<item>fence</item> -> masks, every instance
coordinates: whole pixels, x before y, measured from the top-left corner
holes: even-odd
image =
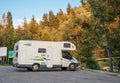
[[[11,64],[12,64],[12,59],[10,58],[7,57],[9,56],[0,56],[0,65]]]

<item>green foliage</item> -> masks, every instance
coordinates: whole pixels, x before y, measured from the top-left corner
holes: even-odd
[[[99,70],[100,68],[97,62],[98,61],[94,61],[96,60],[90,57],[89,56],[86,62],[86,67],[91,69],[95,69]]]
[[[15,30],[14,34],[15,34],[14,38],[14,42],[16,42],[20,40],[31,40],[32,38],[32,34],[25,30],[24,30],[20,27],[16,30]]]
[[[4,40],[5,32],[2,30],[0,30],[0,47],[4,46],[4,42],[5,38]]]
[[[113,6],[109,4],[109,0],[104,1],[106,0],[90,0],[88,1],[90,4],[95,17],[100,19],[101,23],[102,21],[109,22],[113,22],[114,20],[115,14],[115,10],[112,8]],[[117,1],[118,0],[116,0],[116,1]]]
[[[117,67],[118,65],[118,71],[120,74],[120,59],[116,62],[118,63]]]
[[[6,32],[6,37],[5,41],[6,39],[5,44],[8,48],[8,50],[9,50],[13,49],[14,45],[14,30],[15,29],[11,28]]]
[[[7,19],[6,18],[7,23],[6,25],[4,24],[5,25],[1,27],[1,32],[0,36],[2,37],[0,37],[1,41],[0,39],[1,43],[1,46],[5,46],[8,47],[8,51],[9,50],[13,49],[14,43],[14,30],[12,22],[13,24],[12,19],[12,17],[11,12],[8,12],[7,15],[6,17],[5,15],[4,13],[3,20],[5,20],[5,16]]]
[[[91,7],[93,14],[95,17],[96,23],[95,28],[95,32],[100,35],[101,35],[101,36],[103,39],[103,41],[101,41],[105,47],[104,49],[105,49],[109,58],[110,64],[110,70],[113,71],[113,69],[112,56],[115,56],[117,54],[117,50],[119,50],[119,46],[118,48],[119,44],[118,46],[116,45],[120,43],[116,43],[119,42],[119,37],[117,37],[110,34],[114,34],[112,33],[110,25],[114,23],[115,22],[116,22],[117,17],[120,25],[120,13],[119,15],[120,7],[118,4],[119,3],[120,5],[120,1],[118,0],[113,0],[115,1],[111,0],[88,0],[89,3]],[[116,30],[120,28],[118,27],[116,27]],[[113,26],[112,29],[114,28]]]

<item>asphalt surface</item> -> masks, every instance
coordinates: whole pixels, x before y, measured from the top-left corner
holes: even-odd
[[[110,75],[105,73],[90,71],[83,70],[77,71],[62,71],[59,69],[53,69],[45,70],[41,70],[37,72],[32,72],[28,71],[25,69],[20,69],[14,68],[9,66],[9,67],[0,66],[0,83],[120,83],[120,77],[118,76]]]

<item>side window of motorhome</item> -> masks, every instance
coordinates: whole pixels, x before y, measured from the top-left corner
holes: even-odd
[[[71,46],[72,45],[68,43],[64,43],[64,47],[66,48],[70,48]]]
[[[44,48],[39,48],[38,51],[38,53],[46,53],[46,49]]]
[[[18,44],[16,47],[16,50],[18,50]]]
[[[18,57],[18,52],[16,52],[16,57]]]
[[[72,58],[71,54],[67,51],[62,51],[62,54],[63,58],[68,59],[72,59]]]

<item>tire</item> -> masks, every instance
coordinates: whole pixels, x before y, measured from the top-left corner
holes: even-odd
[[[32,69],[32,71],[38,71],[40,67],[40,65],[38,64],[33,64]]]
[[[67,70],[67,67],[61,67],[62,70]]]
[[[75,71],[76,69],[76,67],[74,63],[71,63],[69,66],[69,70],[71,71]]]

